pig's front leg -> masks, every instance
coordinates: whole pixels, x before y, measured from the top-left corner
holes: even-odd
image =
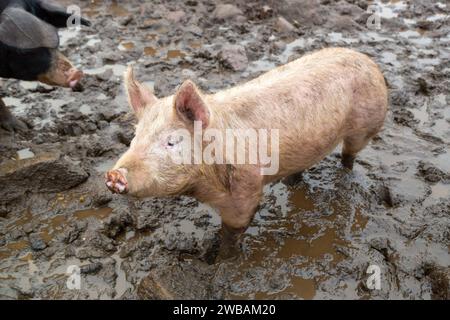
[[[239,240],[241,233],[245,232],[246,228],[234,228],[223,223],[222,224],[220,235],[220,245],[218,255],[218,260],[225,260],[239,255]]]
[[[218,206],[222,220],[221,243],[219,254],[219,258],[228,258],[237,254],[240,235],[246,231],[258,209],[262,194],[263,185],[262,178],[258,171],[245,169],[246,170],[237,170],[233,174],[230,184],[230,193],[226,196],[222,198],[222,202]]]
[[[0,99],[0,127],[1,127],[6,130],[11,132],[18,131],[22,130],[23,131],[27,129],[27,127],[25,123],[17,119],[8,109],[1,98]]]

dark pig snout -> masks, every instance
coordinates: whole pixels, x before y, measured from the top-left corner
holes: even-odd
[[[80,82],[83,76],[83,72],[78,69],[63,55],[58,51],[53,51],[52,54],[50,67],[48,71],[38,76],[37,80],[44,83],[51,85],[65,87],[69,87],[75,89],[81,85]]]

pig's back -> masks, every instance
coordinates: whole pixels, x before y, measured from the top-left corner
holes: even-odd
[[[335,148],[340,141],[351,131],[356,131],[370,125],[379,127],[384,120],[387,104],[387,93],[384,79],[376,64],[368,56],[349,49],[339,48],[329,48],[312,53],[268,72],[245,84],[214,95],[219,107],[226,111],[225,118],[229,119],[228,126],[233,126],[257,128],[279,129],[280,139],[280,164],[288,164],[287,168],[281,168],[280,176],[309,167],[324,157]]]
[[[329,110],[331,103],[337,111],[347,111],[356,93],[360,94],[358,89],[362,86],[368,86],[375,91],[386,91],[384,78],[377,66],[368,56],[350,49],[340,48],[327,48],[304,56],[289,63],[273,69],[242,85],[227,90],[221,91],[213,95],[214,104],[228,112],[247,113],[260,111],[264,114],[272,111],[274,119],[284,120],[284,110],[290,112],[291,116],[307,116],[310,111],[313,115],[325,108]],[[253,109],[246,112],[241,109]]]

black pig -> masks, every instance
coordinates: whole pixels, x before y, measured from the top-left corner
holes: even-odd
[[[57,29],[67,27],[67,22],[71,15],[62,8],[50,2],[42,0],[0,0],[0,77],[31,81],[38,81],[52,85],[74,88],[78,87],[83,74],[80,70],[76,69],[68,59],[58,51],[59,39]],[[16,119],[8,110],[0,97],[0,126],[7,130],[12,131],[25,128],[24,124]],[[91,25],[86,19],[80,18],[81,24],[87,26]]]

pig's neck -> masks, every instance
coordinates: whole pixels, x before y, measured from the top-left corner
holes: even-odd
[[[210,107],[211,119],[210,127],[224,130],[227,129],[254,128],[261,128],[267,126],[267,121],[264,121],[264,114],[261,114],[262,107],[267,104],[267,101],[261,101],[255,91],[245,85],[236,87],[210,95],[206,97],[207,105]],[[266,110],[271,110],[270,108]]]
[[[208,127],[222,131],[229,129],[256,128],[261,127],[263,119],[256,119],[252,114],[255,106],[257,105],[254,99],[247,100],[239,97],[238,92],[231,92],[228,91],[204,96],[205,101],[209,108],[211,119]],[[222,205],[228,201],[229,202],[228,196],[230,193],[230,184],[233,174],[238,173],[239,169],[232,165],[226,164],[202,164],[195,182],[186,189],[185,195],[192,196],[202,202],[207,203],[215,207]]]

